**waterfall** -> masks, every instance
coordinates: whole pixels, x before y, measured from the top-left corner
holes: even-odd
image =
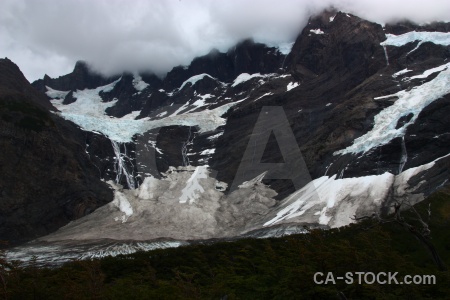
[[[383,48],[385,56],[387,66],[389,66],[389,62],[387,50],[386,46],[383,46]]]
[[[400,161],[399,169],[398,174],[400,174],[402,172],[405,165],[407,161],[407,152],[406,150],[405,139],[403,135],[402,140],[402,151]]]
[[[285,55],[285,56],[282,63],[281,69],[285,70],[284,69],[284,67],[285,61],[288,55]]]
[[[193,137],[191,141],[191,127],[189,127],[189,132],[187,140],[183,144],[181,152],[182,151],[183,162],[183,166],[188,166],[190,165],[190,161],[188,155],[188,146],[192,144],[193,139]]]
[[[134,179],[133,170],[129,171],[127,169],[124,158],[128,158],[127,153],[126,145],[124,143],[124,151],[123,155],[120,151],[120,146],[121,144],[115,141],[111,140],[112,145],[116,158],[115,165],[114,165],[116,176],[116,180],[114,181],[118,184],[120,183],[122,176],[125,176],[128,186],[131,190],[136,188],[135,180]]]

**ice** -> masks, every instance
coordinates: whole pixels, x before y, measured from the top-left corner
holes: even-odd
[[[393,74],[392,77],[395,78],[408,72],[409,72],[413,71],[408,69],[406,68]]]
[[[46,87],[47,90],[46,95],[52,99],[59,100],[61,100],[65,98],[70,91],[61,91],[53,89],[47,86]]]
[[[422,44],[425,42],[431,42],[435,44],[440,45],[446,46],[450,45],[450,32],[421,32],[411,31],[413,32],[408,32],[401,35],[386,34],[387,39],[379,44],[383,46],[383,47],[388,46],[400,47],[412,42],[419,41],[418,45],[413,49],[410,53],[416,50]]]
[[[426,78],[430,75],[434,73],[442,71],[448,69],[448,68],[450,65],[450,63],[447,63],[447,64],[436,67],[425,71],[420,75],[416,75],[409,78],[409,80],[416,79],[421,79]]]
[[[450,154],[439,158],[427,164],[404,171],[398,175],[394,175],[388,172],[380,175],[375,175],[352,178],[338,179],[335,174],[331,177],[323,176],[314,180],[282,201],[280,208],[272,219],[264,223],[264,226],[270,226],[282,222],[287,222],[296,218],[305,222],[313,223],[315,222],[332,227],[338,227],[346,225],[353,222],[351,218],[359,211],[367,214],[371,214],[379,209],[383,201],[389,198],[402,198],[417,187],[412,188],[408,185],[408,181],[414,176],[429,169],[434,166],[435,162],[450,155]]]
[[[402,137],[405,133],[406,129],[409,125],[414,123],[421,111],[432,102],[442,97],[450,92],[450,71],[448,67],[443,67],[450,65],[450,63],[439,67],[442,71],[432,80],[414,88],[409,91],[405,90],[384,97],[399,97],[391,106],[384,109],[374,117],[374,127],[368,132],[362,136],[354,140],[352,145],[342,150],[335,152],[334,155],[366,152],[371,149],[388,143],[393,139],[397,137]],[[398,120],[402,117],[410,114],[414,114],[410,121],[400,128],[396,128]],[[375,99],[382,99],[380,97]]]
[[[159,180],[153,177],[146,177],[139,188],[138,197],[143,200],[150,200],[154,199],[156,189],[158,185]]]
[[[232,87],[234,87],[253,78],[261,77],[262,78],[270,77],[274,75],[275,74],[267,74],[263,75],[259,73],[250,74],[246,73],[241,73],[243,74],[238,75],[234,81],[232,85]]]
[[[299,83],[297,82],[290,82],[287,86],[287,91],[289,91],[297,87],[298,85],[299,87]]]
[[[197,81],[201,80],[205,77],[208,77],[214,80],[217,80],[208,74],[204,73],[202,74],[196,75],[191,77],[182,83],[182,84],[178,90],[182,90],[185,85],[189,83],[192,85],[194,85]]]
[[[80,110],[74,109],[74,114],[68,109],[64,109],[60,114],[62,117],[75,123],[86,131],[99,132],[107,136],[112,140],[122,143],[132,142],[132,137],[137,134],[142,134],[152,129],[157,128],[176,125],[183,126],[198,126],[200,129],[200,133],[204,132],[213,131],[219,127],[225,125],[226,119],[220,117],[224,114],[233,106],[246,99],[243,99],[235,102],[226,104],[211,110],[207,109],[199,112],[177,115],[172,115],[168,117],[156,120],[151,120],[147,118],[138,120],[113,118],[105,115],[103,107],[100,108],[103,112],[91,113],[87,114],[79,113]]]
[[[129,119],[133,120],[140,115],[141,111],[132,111],[132,112],[120,118],[123,119]]]
[[[337,15],[333,16],[329,18],[329,22],[333,22],[336,16]]]
[[[204,179],[208,178],[208,174],[207,167],[209,166],[198,166],[192,175],[187,182],[186,187],[182,190],[182,194],[179,199],[179,203],[187,203],[191,204],[195,202],[199,197],[198,193],[202,193],[205,191],[201,184],[200,185],[199,179]]]
[[[215,149],[205,149],[207,150],[203,150],[200,154],[201,155],[210,155],[215,153]]]
[[[115,218],[115,221],[122,221],[122,223],[125,223],[132,214],[133,216],[133,209],[127,198],[124,194],[117,190],[116,190],[114,194],[114,199],[112,203],[114,205],[122,212],[124,213],[120,218],[118,217]]]
[[[214,135],[207,138],[209,140],[214,140],[218,138],[222,135],[223,135],[224,132],[223,131],[219,133]]]
[[[169,112],[165,111],[160,113],[155,117],[164,117],[166,114],[167,116],[167,113]]]
[[[254,102],[263,98],[264,97],[269,96],[274,94],[270,92],[268,92],[259,97],[254,100]]]
[[[262,182],[263,179],[267,173],[267,171],[257,176],[251,180],[243,182],[242,184],[237,187],[241,188],[250,188],[254,186],[256,184]]]
[[[96,117],[106,117],[105,109],[115,105],[118,99],[108,102],[103,102],[103,101],[99,94],[101,92],[107,92],[111,91],[114,87],[121,79],[120,77],[119,79],[107,85],[99,87],[95,89],[90,89],[78,90],[73,93],[73,97],[77,100],[75,102],[65,105],[59,101],[51,100],[52,104],[62,113],[68,112],[67,113],[87,116]]]
[[[310,32],[318,35],[324,34],[324,33],[320,28],[318,29],[311,29]]]
[[[191,104],[194,106],[196,106],[197,107],[193,109],[195,109],[206,105],[205,100],[214,97],[210,94],[206,94],[204,95],[199,95],[200,99],[195,101],[195,102]]]
[[[141,76],[137,74],[134,74],[133,80],[132,83],[134,88],[139,92],[143,91],[143,90],[149,86],[149,84],[143,81]]]
[[[326,106],[327,107],[331,106],[333,104],[331,103],[327,103]]]
[[[288,42],[264,42],[268,47],[272,47],[277,48],[278,52],[279,52],[284,55],[288,55],[291,51],[294,44],[294,42],[290,41]]]

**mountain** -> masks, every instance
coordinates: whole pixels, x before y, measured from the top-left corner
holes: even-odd
[[[8,241],[10,245],[21,243],[50,233],[71,221],[86,215],[113,199],[113,193],[107,185],[100,180],[99,172],[84,151],[86,135],[73,124],[54,114],[55,109],[45,96],[32,87],[15,64],[7,59],[0,59],[0,143],[2,151],[0,158],[0,168],[2,175],[0,179],[0,239]]]
[[[421,26],[404,22],[382,26],[347,13],[327,11],[310,19],[289,52],[246,40],[224,53],[214,50],[204,56],[194,59],[190,65],[176,67],[162,79],[150,74],[124,74],[106,78],[91,71],[85,63],[79,62],[72,73],[55,79],[47,77],[32,84],[58,111],[51,117],[80,127],[73,136],[84,136],[73,155],[83,155],[102,178],[89,184],[103,190],[106,182],[114,191],[114,197],[98,199],[105,205],[35,242],[56,244],[69,240],[77,245],[132,241],[184,243],[191,240],[248,236],[268,237],[303,231],[303,225],[325,228],[340,227],[353,222],[353,216],[391,213],[393,204],[413,205],[447,184],[449,176],[450,122],[446,116],[450,113],[450,42],[449,23],[435,23]]]

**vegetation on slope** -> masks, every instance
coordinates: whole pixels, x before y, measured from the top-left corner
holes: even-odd
[[[137,253],[129,255],[90,261],[75,261],[56,268],[40,268],[33,266],[24,267],[19,264],[2,262],[0,293],[6,299],[408,299],[448,299],[450,294],[450,275],[448,271],[439,271],[428,251],[412,234],[394,222],[380,224],[372,220],[364,220],[358,224],[339,229],[325,230],[312,230],[307,234],[268,239],[246,239],[229,242],[220,242],[209,245],[199,245]],[[450,190],[444,190],[434,194],[415,207],[419,213],[426,213],[431,202],[432,215],[430,222],[432,242],[446,264],[450,266]],[[399,281],[406,275],[436,275],[436,284],[413,285],[375,284],[347,284],[342,280],[336,280],[336,284],[315,284],[313,280],[315,272],[333,272],[335,276],[344,276],[346,272],[397,272]]]

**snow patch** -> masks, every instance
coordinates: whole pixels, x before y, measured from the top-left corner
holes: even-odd
[[[393,74],[392,77],[395,78],[408,72],[409,72],[413,71],[408,69],[406,68]]]
[[[219,133],[214,135],[207,138],[209,140],[214,140],[218,138],[222,135],[223,135],[224,132],[223,131]]]
[[[200,154],[201,155],[210,155],[215,153],[215,149],[205,149],[207,150],[203,150]]]
[[[232,87],[234,87],[253,78],[255,78],[259,77],[264,78],[269,77],[274,75],[272,74],[263,75],[259,73],[250,74],[246,73],[241,73],[243,74],[238,75],[234,81],[233,82]]]
[[[310,32],[318,35],[324,34],[324,33],[320,28],[318,29],[311,29]]]
[[[264,97],[269,96],[274,94],[270,92],[268,92],[266,93],[254,100],[254,102]]]
[[[200,195],[198,193],[202,193],[205,191],[201,184],[200,185],[199,179],[204,179],[208,178],[208,173],[207,166],[198,166],[187,182],[186,187],[182,190],[182,194],[179,199],[179,203],[184,203],[188,202],[190,204],[194,203],[198,199]]]
[[[299,87],[299,83],[297,82],[290,82],[287,86],[287,91],[289,91],[297,87],[298,85]]]

